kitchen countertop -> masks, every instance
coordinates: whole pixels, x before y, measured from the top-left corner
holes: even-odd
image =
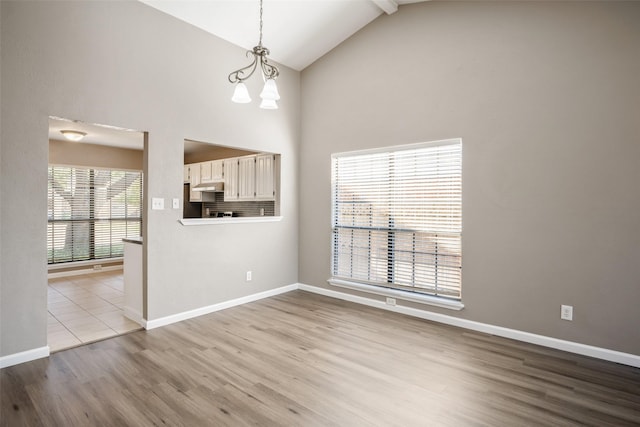
[[[272,222],[277,222],[282,220],[282,216],[258,216],[254,217],[221,217],[199,218],[186,218],[178,220],[183,226],[204,225],[215,225],[235,223],[249,223]]]

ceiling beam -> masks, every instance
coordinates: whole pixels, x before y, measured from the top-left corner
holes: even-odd
[[[372,2],[386,13],[390,15],[391,14],[395,13],[398,9],[398,3],[394,0],[371,0]]]

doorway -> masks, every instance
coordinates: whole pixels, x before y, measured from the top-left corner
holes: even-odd
[[[48,208],[47,228],[48,280],[48,319],[47,342],[52,352],[104,339],[139,329],[140,325],[123,315],[125,286],[123,272],[124,238],[138,238],[143,235],[144,196],[143,192],[145,133],[111,126],[84,123],[57,117],[49,117]]]

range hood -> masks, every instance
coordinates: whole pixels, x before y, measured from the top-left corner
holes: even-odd
[[[224,183],[222,182],[215,182],[211,183],[202,183],[197,185],[192,188],[192,191],[211,192],[223,192],[224,190]]]

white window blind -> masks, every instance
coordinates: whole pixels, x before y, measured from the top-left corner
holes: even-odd
[[[142,172],[58,166],[48,166],[48,234],[47,238],[48,264],[85,260],[109,258],[122,256],[124,246],[121,238],[141,236]]]
[[[461,175],[461,140],[449,140],[436,143],[421,144],[367,152],[336,154],[332,156],[332,227],[333,231],[332,276],[339,279],[455,299],[461,299],[461,234],[462,230]]]

